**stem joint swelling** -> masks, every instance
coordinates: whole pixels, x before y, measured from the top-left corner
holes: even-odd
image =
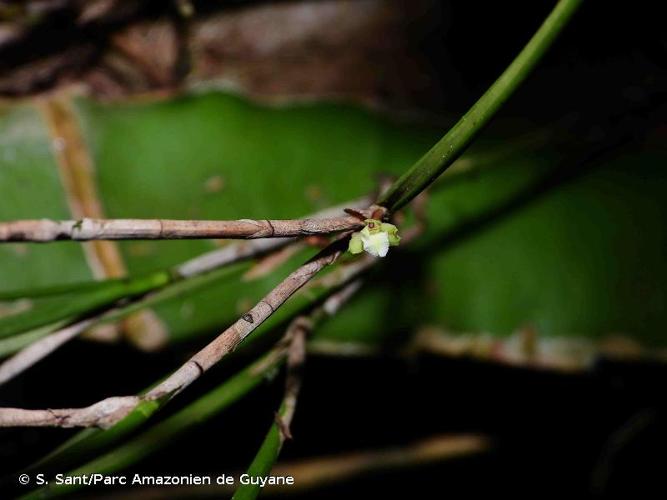
[[[161,219],[109,219],[51,220],[47,219],[0,222],[0,242],[28,242],[43,243],[68,240],[75,241],[108,240],[150,240],[195,239],[242,239],[279,238],[318,235],[326,235],[360,228],[362,224],[355,216],[345,215],[334,217],[311,219],[276,220],[253,220],[249,219],[231,220],[183,220]]]

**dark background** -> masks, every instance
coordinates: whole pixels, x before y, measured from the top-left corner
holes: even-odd
[[[295,439],[284,447],[283,460],[407,444],[433,434],[478,432],[493,437],[494,447],[490,453],[435,465],[368,476],[306,495],[310,498],[329,498],[379,496],[451,498],[506,494],[522,497],[595,497],[658,498],[667,496],[666,470],[667,428],[664,399],[667,366],[623,363],[600,360],[587,374],[559,374],[471,361],[420,356],[414,359],[309,359],[293,430]],[[504,116],[525,116],[539,123],[575,116],[574,130],[588,131],[593,125],[632,116],[633,127],[665,133],[664,111],[667,53],[667,38],[657,2],[605,2],[588,0],[535,73],[502,112]],[[550,1],[517,2],[432,2],[416,20],[413,40],[431,69],[433,78],[423,91],[433,105],[429,111],[463,113],[502,71],[528,39],[553,5]],[[155,373],[165,373],[179,364],[190,351],[182,349],[147,356],[124,346],[99,346],[77,340],[0,390],[0,404],[28,407],[62,407],[87,405],[105,395],[130,393],[153,381]],[[242,469],[250,461],[270,423],[282,392],[281,377],[128,472],[213,473]],[[57,429],[1,430],[0,461],[2,471],[17,470],[73,433]],[[243,362],[236,360],[214,370],[169,406],[176,409],[214,386]],[[432,85],[444,90],[435,99]]]

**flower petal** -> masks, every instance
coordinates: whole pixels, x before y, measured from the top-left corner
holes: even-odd
[[[381,227],[382,231],[387,232],[390,246],[397,246],[400,241],[400,237],[398,234],[398,230],[396,226],[392,224],[388,223],[382,223]]]
[[[389,248],[389,241],[387,233],[381,232],[373,234],[364,234],[363,231],[360,233],[363,244],[363,247],[366,252],[374,256],[385,257]]]
[[[353,254],[358,254],[364,251],[363,244],[361,236],[359,233],[354,233],[351,238],[349,244],[348,250]]]

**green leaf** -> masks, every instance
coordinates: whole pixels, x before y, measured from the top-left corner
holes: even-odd
[[[569,151],[554,134],[526,141],[531,124],[507,123],[500,118],[451,169],[432,192],[428,205],[428,232],[422,239],[393,250],[386,264],[400,258],[399,281],[370,286],[340,316],[340,325],[327,324],[321,335],[371,342],[397,342],[426,322],[454,331],[484,332],[501,339],[516,329],[533,325],[542,336],[572,336],[594,339],[618,332],[650,346],[664,346],[665,313],[655,304],[664,300],[665,265],[658,249],[664,248],[664,184],[651,165],[665,163],[664,154],[636,150],[511,210],[495,212],[551,175]],[[109,216],[230,218],[245,217],[295,217],[373,190],[377,173],[401,173],[441,134],[429,128],[393,124],[379,116],[345,106],[316,104],[270,109],[216,92],[151,103],[101,104],[79,99],[77,108],[96,166],[102,200]],[[0,163],[2,191],[22,193],[13,206],[0,205],[0,218],[65,216],[65,205],[40,117],[25,106],[8,109],[2,119],[5,143],[22,140],[16,162]],[[247,267],[239,267],[229,280],[206,278],[195,286],[177,285],[150,303],[168,326],[173,340],[183,340],[221,328],[267,291],[300,260],[296,258],[260,280],[238,282]],[[23,256],[9,250],[0,261],[0,290],[49,286],[91,279],[77,243],[58,243],[51,245],[30,245]],[[121,249],[132,274],[160,270],[215,246],[208,241],[122,242]],[[34,249],[52,266],[38,276],[17,272]],[[26,189],[17,175],[19,164],[34,168],[39,189]],[[388,315],[399,319],[388,328],[379,322]],[[218,177],[219,192],[210,190],[206,181]],[[41,191],[58,201],[40,205]],[[11,130],[27,128],[33,133],[20,135]],[[72,269],[72,260],[80,259],[81,270]]]
[[[81,98],[76,107],[95,165],[101,201],[109,217],[239,218],[250,217],[297,217],[371,192],[376,186],[378,173],[397,173],[409,166],[435,135],[422,129],[390,123],[381,117],[352,107],[317,104],[284,109],[268,109],[225,94],[214,93],[181,97],[171,101],[119,105],[99,104]],[[29,107],[11,108],[0,121],[6,128],[29,129],[40,133],[19,138],[30,143],[17,150],[12,162],[0,165],[0,186],[4,192],[16,193],[19,203],[11,207],[0,204],[0,219],[69,217],[42,118]],[[0,291],[25,290],[90,280],[90,273],[78,243],[62,242],[49,245],[0,245],[7,257],[0,260]],[[175,340],[190,338],[192,334],[207,333],[228,321],[255,295],[253,282],[233,286],[215,284],[159,306],[156,310]],[[119,245],[131,274],[140,275],[163,269],[216,247],[215,242],[201,241],[126,241]],[[33,276],[15,272],[27,264],[35,268],[32,257],[34,250],[40,254],[34,261],[44,267],[48,261],[48,273]],[[80,266],[76,272],[60,261],[64,252]],[[37,184],[42,174],[45,180],[29,190],[24,187],[33,174]],[[5,135],[11,148],[19,132]],[[355,176],[340,175],[354,165]],[[211,189],[210,179],[216,180],[220,190]],[[277,178],[265,174],[272,170],[281,172]],[[14,171],[23,171],[23,177],[14,176]],[[39,203],[46,197],[51,203]]]
[[[2,194],[0,205],[0,220],[39,218],[69,218],[69,213],[58,177],[58,167],[51,153],[51,144],[45,126],[36,110],[28,105],[2,105],[0,109],[0,190]],[[80,245],[49,245],[1,244],[0,249],[0,291],[73,283],[92,279],[92,274],[88,268]]]
[[[0,318],[0,339],[24,332],[30,331],[42,326],[58,322],[62,320],[73,320],[93,311],[104,307],[124,298],[130,298],[141,295],[165,285],[170,279],[169,273],[164,272],[123,280],[110,280],[96,287],[82,290],[71,291],[51,296],[35,299],[33,305],[28,310]]]
[[[85,281],[73,283],[68,283],[42,287],[33,287],[22,289],[17,289],[4,291],[0,291],[0,301],[11,301],[23,298],[35,298],[46,297],[74,292],[87,292],[105,287],[111,281],[121,281],[119,280],[104,280],[102,281]]]
[[[661,167],[667,160],[667,154],[635,150],[614,158],[534,200],[466,237],[433,243],[434,258],[425,272],[433,279],[430,313],[435,321],[457,331],[489,332],[504,336],[516,329],[530,325],[543,336],[581,336],[596,339],[612,334],[623,334],[648,346],[665,346],[666,340],[662,333],[667,322],[666,299],[667,265],[660,250],[667,247],[667,202],[664,196],[667,182]],[[519,175],[510,167],[490,172],[486,178],[461,185],[433,202],[432,210],[444,210],[461,207],[483,187],[494,190]],[[528,167],[520,169],[527,176]]]
[[[371,279],[369,286],[314,336],[319,339],[387,344],[406,340],[422,324],[439,325],[451,332],[483,333],[501,339],[524,327],[532,327],[541,337],[565,337],[598,340],[612,334],[622,334],[649,347],[663,347],[667,341],[662,333],[667,322],[667,311],[661,306],[666,300],[667,264],[661,254],[667,243],[667,201],[663,195],[667,182],[660,168],[667,160],[667,153],[633,150],[597,165],[580,165],[580,172],[552,183],[538,194],[535,187],[559,178],[561,153],[544,149],[537,154],[519,153],[493,161],[493,168],[481,168],[473,175],[462,175],[434,190],[429,201],[427,234],[410,248],[400,247],[386,263],[388,271],[375,285]]]

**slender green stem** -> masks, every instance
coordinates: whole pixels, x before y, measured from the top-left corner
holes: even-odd
[[[32,309],[3,318],[0,322],[0,338],[5,338],[41,327],[47,324],[76,317],[88,311],[107,306],[122,299],[142,296],[149,292],[167,285],[172,280],[168,272],[163,271],[125,280],[111,280],[92,289],[79,292],[71,292],[53,297],[50,301],[43,304],[39,313]]]
[[[301,371],[304,363],[306,352],[306,334],[310,331],[329,314],[331,314],[353,295],[358,288],[358,284],[351,284],[348,288],[329,298],[329,303],[322,306],[313,311],[309,318],[304,316],[295,318],[288,328],[285,338],[290,342],[287,365],[285,393],[275,419],[246,473],[250,477],[250,482],[242,482],[233,495],[232,500],[255,500],[260,493],[262,487],[257,483],[256,478],[262,478],[269,475],[277,460],[286,439],[290,437],[289,429],[294,414],[301,385]]]
[[[472,107],[449,131],[445,136],[392,185],[390,189],[378,200],[378,204],[384,206],[391,212],[400,209],[426,188],[457,159],[476,136],[495,114],[503,103],[509,98],[530,73],[542,57],[579,6],[583,0],[560,0],[553,10],[527,44],[514,60],[493,84]]]
[[[281,431],[277,423],[273,422],[261,446],[247,470],[247,474],[252,478],[258,478],[267,476],[270,472],[278,458],[284,441]],[[231,500],[254,500],[259,495],[261,488],[259,484],[244,483],[238,487]],[[280,408],[278,414],[278,418],[282,418],[286,410],[286,406],[284,402]]]
[[[95,453],[104,450],[108,450],[146,422],[167,400],[142,402],[132,413],[107,430],[89,428],[82,431],[45,457],[21,472],[39,472],[62,471],[92,458],[95,462]],[[310,313],[311,327],[316,325],[330,315],[347,299],[346,290],[356,290],[355,282],[339,291],[337,287],[346,282],[358,273],[366,268],[358,265],[351,274],[349,269],[341,274],[332,282],[309,287],[308,292],[293,297],[291,302],[282,307],[265,322],[263,332],[257,332],[263,335],[268,334],[273,328],[287,319],[311,307],[318,301],[326,297],[329,308],[318,307]],[[184,430],[189,426],[181,422],[178,427],[171,427]],[[283,352],[283,348],[279,346],[271,350]],[[168,419],[156,425],[161,426],[172,420]],[[259,362],[260,367],[265,367],[267,363]],[[126,449],[122,444],[116,451]],[[229,386],[221,391],[225,392],[229,390]],[[222,398],[219,393],[214,398]],[[224,268],[207,275],[222,271]],[[195,423],[199,420],[195,419],[190,422]],[[124,450],[118,456],[124,456]],[[259,338],[254,336],[255,342]]]
[[[253,479],[267,476],[277,460],[285,440],[289,435],[289,429],[294,413],[301,384],[300,372],[305,358],[305,339],[306,329],[312,328],[317,315],[321,320],[323,316],[321,308],[310,320],[304,317],[297,317],[289,326],[285,337],[290,343],[287,364],[287,369],[285,393],[276,417],[258,451],[247,471],[247,475],[251,478],[249,483],[242,483],[234,493],[232,500],[254,500],[261,491],[261,486],[255,483]]]

